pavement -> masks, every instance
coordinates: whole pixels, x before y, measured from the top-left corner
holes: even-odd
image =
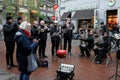
[[[75,69],[74,74],[75,72],[74,80],[108,80],[109,77],[115,73],[116,67],[116,61],[115,54],[110,54],[112,55],[112,59],[113,59],[111,63],[106,67],[104,62],[101,64],[95,64],[92,60],[94,54],[95,53],[91,52],[91,56],[89,58],[85,57],[79,57],[80,50],[79,49],[79,40],[73,40],[72,45],[72,55],[69,59],[69,57],[63,58],[65,59],[59,60],[61,59],[54,59],[53,61],[51,54],[51,41],[49,36],[48,38],[46,50],[46,54],[48,57],[47,59],[49,63],[49,67],[48,68],[44,67],[41,67],[31,74],[30,79],[33,80],[55,80],[56,78],[56,74],[57,76],[56,70],[57,70],[60,63],[60,60],[63,63],[68,64],[75,65]],[[10,70],[6,69],[5,51],[5,48],[4,41],[0,40],[0,80],[18,80],[18,78],[19,72],[17,67],[11,68]],[[15,65],[17,63],[16,60],[16,56],[14,51],[14,61]],[[118,73],[120,74],[120,70]],[[115,78],[111,79],[111,80],[115,80],[113,79]],[[120,80],[120,78],[118,79],[119,80]]]
[[[0,80],[19,80],[19,79],[18,75],[15,74],[4,70],[0,69]]]

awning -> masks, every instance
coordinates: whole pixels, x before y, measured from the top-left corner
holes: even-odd
[[[63,20],[67,18],[70,18],[71,16],[71,12],[67,12],[63,13],[63,15],[61,17],[62,21]]]
[[[76,12],[72,18],[73,19],[92,19],[92,18],[94,15],[94,10],[84,10],[82,11],[76,11]]]
[[[31,10],[31,13],[35,14],[39,12],[35,10]]]
[[[24,13],[28,13],[28,10],[25,8],[19,8],[19,12]]]

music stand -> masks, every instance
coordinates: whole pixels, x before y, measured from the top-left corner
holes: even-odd
[[[116,53],[116,70],[115,74],[113,74],[110,78],[109,76],[109,80],[114,77],[116,78],[113,80],[117,80],[118,76],[120,79],[120,75],[118,73],[118,65],[120,57],[120,50],[117,50]]]

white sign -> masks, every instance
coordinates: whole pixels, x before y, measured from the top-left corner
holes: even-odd
[[[108,0],[108,4],[111,8],[112,7],[115,5],[116,1],[117,0]]]

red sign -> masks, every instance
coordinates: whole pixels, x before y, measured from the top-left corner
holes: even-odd
[[[52,16],[52,20],[55,20],[55,16]]]
[[[58,6],[56,3],[54,6],[54,10],[55,10],[59,7]]]

